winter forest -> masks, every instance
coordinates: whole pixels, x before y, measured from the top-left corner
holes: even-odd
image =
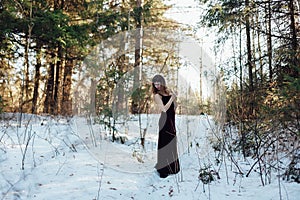
[[[297,200],[300,195],[300,6],[300,0],[67,0],[0,0],[0,200],[36,199],[41,200],[60,199],[65,200],[136,199],[239,200]],[[158,177],[155,170],[157,155],[160,112],[154,101],[151,80],[158,73],[166,79],[168,89],[177,94],[176,123],[177,145],[181,171],[165,178]],[[195,21],[193,25],[179,21],[184,18]],[[179,18],[171,17],[180,14]]]

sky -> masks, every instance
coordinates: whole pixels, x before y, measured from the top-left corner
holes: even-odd
[[[165,0],[165,4],[170,5],[174,5],[173,8],[172,8],[168,11],[167,12],[166,16],[176,19],[179,22],[184,24],[188,24],[194,26],[198,23],[200,16],[201,7],[200,6],[195,0],[183,0],[185,1],[179,0]],[[187,13],[188,15],[190,17],[187,17]]]
[[[201,18],[201,14],[204,10],[204,6],[199,3],[195,0],[165,0],[165,4],[168,5],[173,5],[173,7],[166,12],[165,16],[169,18],[173,19],[184,25],[188,25],[188,26],[193,28],[195,33],[195,36],[201,40],[204,45],[206,53],[211,57],[213,57],[214,53],[213,52],[213,45],[215,37],[215,35],[210,32],[211,31],[201,26],[200,27],[199,22]]]
[[[194,92],[196,94],[200,92],[200,66],[202,66],[202,95],[203,99],[206,99],[213,94],[211,94],[212,80],[217,76],[215,67],[215,63],[213,49],[214,41],[215,37],[213,34],[209,34],[209,30],[206,29],[200,26],[199,25],[200,18],[203,11],[203,7],[197,1],[193,0],[187,0],[183,1],[177,0],[165,0],[166,5],[173,5],[173,7],[166,12],[165,16],[168,18],[173,19],[185,26],[191,27],[194,33],[194,36],[186,37],[184,42],[182,42],[179,55],[183,56],[186,61],[179,71],[180,76],[185,79],[180,81],[179,80],[179,84],[190,86]],[[208,75],[205,78],[204,74]]]

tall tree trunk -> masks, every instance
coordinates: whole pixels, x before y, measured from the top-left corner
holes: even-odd
[[[55,114],[59,114],[60,112],[60,101],[59,103],[60,97],[59,92],[61,87],[60,84],[61,74],[62,64],[64,63],[63,56],[63,49],[61,44],[59,42],[57,49],[57,59],[55,65],[55,79],[53,91],[53,113]],[[54,3],[54,9],[57,10],[64,10],[64,0],[55,0]]]
[[[243,88],[243,71],[242,56],[243,58],[242,51],[242,27],[240,23],[239,28],[239,69],[240,73],[239,78],[239,83],[241,92],[241,96],[242,98]]]
[[[263,68],[264,65],[263,64],[262,52],[261,47],[261,43],[260,39],[261,39],[260,31],[256,31],[257,33],[257,48],[259,60],[259,70],[260,84],[263,84],[264,71]],[[258,30],[261,30],[262,28],[259,21],[260,20],[259,17],[259,12],[257,9],[257,12],[255,14],[255,21],[258,25]],[[257,79],[257,76],[256,77]]]
[[[28,104],[29,98],[29,81],[30,83],[29,74],[29,66],[30,68],[29,59],[29,35],[26,34],[25,45],[24,63],[24,75],[25,73],[24,81],[23,96],[21,108],[22,112],[25,104],[25,108],[24,112],[27,112],[27,109],[26,105]]]
[[[34,86],[33,97],[32,104],[31,113],[37,113],[38,109],[38,102],[37,104],[39,94],[38,89],[39,91],[40,72],[40,69],[42,64],[41,63],[41,56],[42,56],[41,52],[41,48],[38,44],[36,55],[35,75],[34,80]]]
[[[60,44],[57,51],[58,53],[56,64],[55,77],[54,94],[53,101],[54,99],[54,106],[55,104],[54,110],[55,114],[61,113],[60,112],[60,106],[59,102],[61,95],[59,95],[60,87],[61,71],[63,62],[64,62],[63,58],[63,54],[61,45]]]
[[[246,16],[246,38],[247,56],[248,75],[249,81],[249,96],[248,100],[249,104],[247,107],[248,107],[248,113],[247,111],[248,117],[252,117],[254,113],[254,108],[255,96],[254,91],[253,72],[253,66],[252,57],[251,42],[250,23],[249,17],[249,13],[247,13]],[[245,0],[245,5],[247,10],[248,9],[250,8],[249,1],[250,0]]]
[[[22,102],[22,110],[23,108],[23,103],[25,106],[25,112],[30,112],[30,108],[29,103],[31,95],[30,92],[30,83],[29,70],[30,72],[29,54],[31,38],[32,28],[33,28],[32,17],[32,1],[31,4],[29,13],[29,17],[28,32],[26,32],[25,43],[25,56],[24,54],[25,64],[25,84],[24,88],[25,92],[25,99],[24,103]],[[23,101],[24,99],[21,100]]]
[[[139,88],[141,76],[141,69],[142,65],[141,61],[142,45],[142,3],[141,1],[143,0],[137,0],[137,10],[136,8],[137,22],[135,36],[135,54],[134,73],[134,80],[133,87],[135,90]],[[134,114],[139,112],[139,107],[137,102],[132,101],[131,112]]]
[[[62,112],[61,110],[62,115],[71,115],[72,113],[72,104],[71,93],[72,77],[74,62],[72,58],[66,58],[66,63],[64,68],[63,83],[62,97],[61,108]]]
[[[48,113],[53,114],[54,108],[53,110],[54,106],[53,96],[54,90],[54,82],[55,68],[55,64],[53,60],[55,60],[55,56],[56,56],[54,52],[51,52],[51,58],[50,65],[48,71],[48,77],[46,85],[46,95],[44,103],[44,113]]]
[[[124,38],[121,37],[120,44],[121,49],[122,53],[121,51],[118,55],[120,56],[117,59],[116,66],[117,66],[119,71],[118,72],[120,75],[117,85],[116,89],[117,93],[115,97],[113,97],[117,99],[116,100],[114,103],[114,112],[117,113],[125,114],[128,114],[123,112],[125,107],[125,102],[123,102],[128,100],[125,97],[125,87],[124,80],[121,79],[125,78],[123,76],[126,72],[126,51],[123,51],[122,50],[122,46],[125,50],[125,44],[127,37],[126,39],[126,34],[124,34]]]
[[[91,81],[90,94],[90,105],[89,112],[91,115],[95,115],[96,111],[96,96],[97,86],[97,82],[95,78],[93,77],[91,77]]]
[[[253,80],[253,66],[252,59],[251,42],[250,24],[249,18],[249,14],[247,12],[246,17],[246,37],[247,55],[247,61],[249,82],[249,90],[251,93],[254,89]],[[249,0],[245,0],[245,5],[247,10],[249,7]]]
[[[242,51],[243,48],[242,47],[242,26],[243,25],[239,24],[239,73],[240,71],[239,78],[239,85],[240,89],[238,106],[239,110],[238,111],[238,116],[240,120],[239,124],[240,128],[239,127],[241,137],[242,145],[242,152],[245,159],[246,157],[246,136],[244,130],[244,121],[245,113],[244,98],[243,91],[244,93],[243,82],[243,66],[242,62],[243,58]]]
[[[255,55],[257,55],[258,51],[257,53],[258,47],[256,47],[256,42],[255,44],[256,36],[256,32],[255,28],[253,28],[251,33],[252,35],[252,47],[251,52],[253,64],[252,66],[253,78],[253,88],[255,84],[256,86],[257,80],[257,72],[256,63],[256,59]],[[251,17],[251,21],[250,23],[254,25],[255,23],[255,19],[254,17],[256,16],[253,16]],[[254,10],[256,9],[254,8],[253,8]],[[255,15],[255,13],[253,14]]]
[[[299,68],[299,58],[297,58],[297,51],[299,51],[298,46],[297,36],[297,32],[295,18],[295,11],[294,2],[293,0],[289,0],[289,4],[288,5],[290,13],[290,26],[292,38],[291,39],[291,46],[292,50],[291,57],[292,60],[291,61],[292,67],[291,65],[290,73],[289,75],[293,77],[298,78],[299,76],[299,69],[296,68]]]
[[[267,49],[268,59],[269,77],[269,81],[272,82],[273,78],[273,72],[272,61],[273,57],[272,40],[272,35],[271,37],[272,31],[272,22],[271,24],[272,17],[271,0],[269,0],[267,4],[267,8],[266,11],[267,15],[268,15],[266,19],[267,19],[267,38]]]

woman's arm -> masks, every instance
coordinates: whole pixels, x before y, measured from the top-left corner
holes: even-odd
[[[167,103],[168,104],[164,105],[163,104],[162,100],[159,94],[155,94],[154,99],[155,102],[158,106],[160,110],[160,111],[165,112],[169,109],[172,103],[175,98],[175,97],[173,94],[170,99]]]
[[[173,101],[174,105],[174,110],[176,111],[177,106],[177,102],[176,99],[177,99],[176,97]]]
[[[172,92],[172,94],[174,97],[173,104],[174,102],[174,109],[176,112],[177,104],[177,93],[176,92]]]

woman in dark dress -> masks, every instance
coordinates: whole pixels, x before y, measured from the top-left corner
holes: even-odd
[[[175,122],[176,97],[176,95],[170,92],[166,86],[165,79],[160,75],[155,75],[152,80],[152,89],[153,87],[154,100],[161,113],[159,121],[159,131],[158,144],[157,163],[155,167],[161,178],[164,178],[171,174],[177,174],[180,170],[177,149],[177,142]]]

